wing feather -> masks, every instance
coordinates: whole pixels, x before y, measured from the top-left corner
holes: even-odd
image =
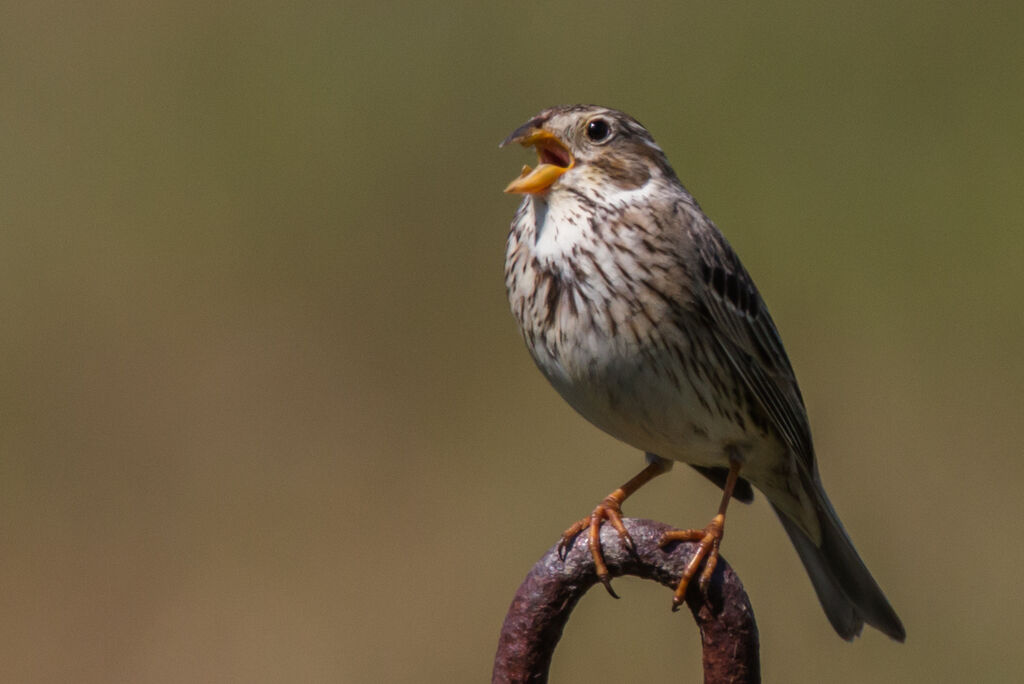
[[[716,341],[778,434],[797,456],[799,462],[811,473],[817,472],[805,406],[791,365],[778,332],[764,302],[753,281],[726,240],[711,224],[694,229],[700,272],[705,286],[700,300],[711,321]]]

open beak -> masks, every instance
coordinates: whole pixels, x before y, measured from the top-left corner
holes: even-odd
[[[533,146],[538,154],[538,166],[534,170],[529,166],[524,166],[520,175],[505,188],[505,193],[538,194],[546,192],[559,177],[573,167],[575,162],[567,147],[554,135],[530,123],[513,132],[501,145],[517,142],[525,147]]]

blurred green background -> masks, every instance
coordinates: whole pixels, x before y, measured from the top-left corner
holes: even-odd
[[[861,552],[908,626],[902,647],[871,630],[851,646],[833,634],[787,539],[763,500],[732,509],[723,553],[743,578],[759,619],[765,680],[795,682],[1005,681],[1024,677],[1021,588],[1024,365],[1021,360],[1024,236],[1024,12],[1020,3],[613,3],[594,1],[553,6],[521,3],[4,3],[0,9],[0,654],[0,680],[12,682],[486,682],[505,610],[520,580],[561,531],[642,466],[641,456],[576,417],[533,367],[506,307],[502,276],[504,238],[517,200],[500,192],[531,154],[496,147],[509,131],[552,103],[594,102],[624,109],[649,126],[688,187],[737,248],[770,305],[805,390],[825,484]],[[555,656],[553,682],[700,680],[699,643],[689,616],[670,613],[667,589],[624,578],[618,602],[595,590],[580,605]],[[678,468],[630,500],[625,512],[684,526],[704,525],[718,505],[714,488]]]

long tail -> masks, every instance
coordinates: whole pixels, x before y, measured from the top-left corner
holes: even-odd
[[[905,631],[901,621],[859,556],[837,516],[819,482],[807,482],[807,488],[812,494],[822,533],[822,545],[818,546],[783,512],[772,505],[796,549],[807,571],[828,619],[841,637],[848,641],[859,635],[865,622],[898,641],[904,642]]]

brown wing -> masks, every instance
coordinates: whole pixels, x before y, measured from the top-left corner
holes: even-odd
[[[780,437],[790,447],[809,474],[817,474],[808,420],[797,381],[777,330],[753,281],[726,240],[710,222],[703,225],[697,222],[692,228],[699,261],[700,273],[705,285],[702,301],[716,340]]]

